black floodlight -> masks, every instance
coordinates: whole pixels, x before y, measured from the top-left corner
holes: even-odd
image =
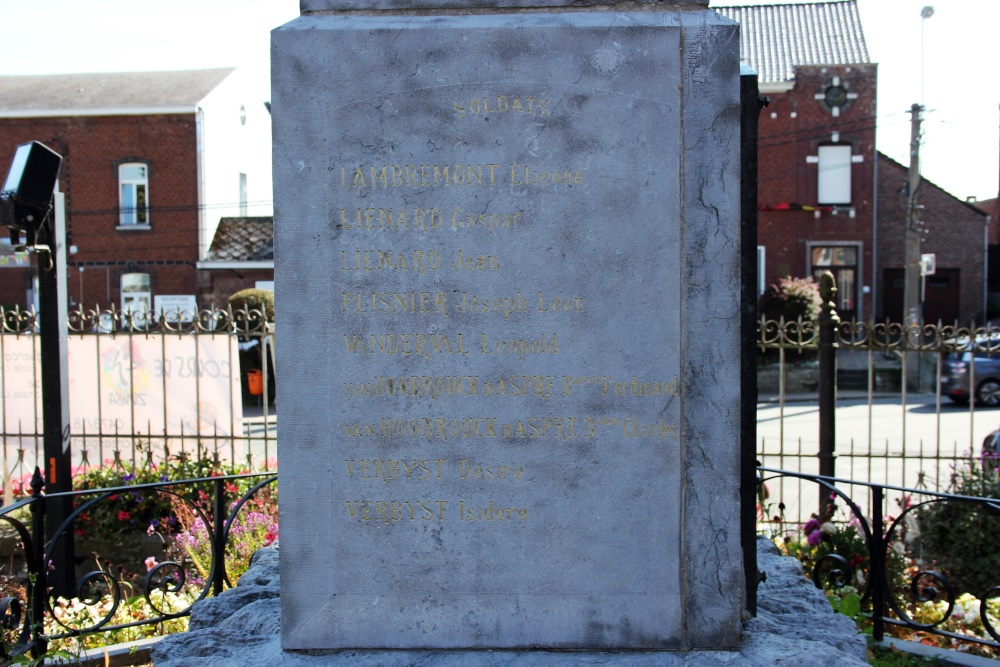
[[[23,231],[29,237],[29,245],[51,208],[54,189],[58,180],[62,157],[40,142],[34,141],[18,146],[0,194],[0,225],[10,228],[13,238]]]

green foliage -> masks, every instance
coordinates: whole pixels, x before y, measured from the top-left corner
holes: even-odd
[[[883,646],[871,646],[870,653],[869,664],[879,667],[924,667],[944,664],[939,661],[936,657],[930,657],[917,655],[905,652],[893,647]]]
[[[833,610],[857,621],[861,613],[861,599],[858,594],[856,589],[852,587],[844,587],[851,589],[840,596],[828,595]]]
[[[275,322],[275,309],[274,292],[270,290],[251,288],[236,292],[226,301],[234,313],[246,309],[251,312],[251,322],[262,312],[267,322]]]
[[[75,523],[76,536],[98,539],[133,539],[151,527],[168,531],[177,523],[175,507],[179,500],[164,491],[139,490],[114,493],[80,515]],[[206,455],[197,458],[180,456],[130,472],[118,466],[110,465],[81,472],[74,478],[74,488],[80,490],[110,488],[178,480],[207,478],[248,472],[245,468],[216,463],[214,459]],[[212,489],[211,482],[196,485],[187,485],[170,488],[209,508]],[[82,505],[97,496],[81,496],[75,501]],[[249,486],[243,482],[244,491]]]
[[[931,503],[921,510],[919,517],[920,535],[916,543],[917,553],[925,568],[943,571],[956,593],[968,592],[980,598],[991,588],[1000,584],[1000,552],[997,548],[997,536],[1000,532],[1000,512],[976,503],[951,500]],[[952,493],[961,495],[1000,499],[1000,477],[996,471],[997,461],[991,457],[982,462],[974,458],[955,471]]]
[[[821,302],[818,284],[811,277],[805,278],[789,278],[780,278],[778,283],[770,285],[761,296],[758,303],[758,315],[770,319],[777,320],[783,317],[786,322],[795,321],[800,317],[804,321],[815,321],[820,312]]]

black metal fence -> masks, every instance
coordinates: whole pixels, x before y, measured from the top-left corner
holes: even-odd
[[[1000,425],[1000,366],[1000,326],[925,324],[910,326],[892,322],[858,321],[839,322],[835,311],[831,277],[818,321],[759,319],[757,330],[758,363],[757,458],[764,466],[808,474],[835,475],[873,484],[947,491],[953,479],[955,467],[971,455],[978,455],[983,440]],[[790,499],[787,513],[805,523],[814,507],[811,501],[801,507]],[[781,483],[801,488],[800,481],[787,479]]]
[[[3,550],[0,609],[3,659],[29,654],[37,657],[69,640],[101,633],[111,638],[131,629],[168,624],[189,615],[193,603],[232,585],[229,574],[235,567],[242,571],[250,553],[241,554],[236,547],[244,544],[254,549],[277,538],[277,516],[264,516],[262,509],[276,511],[276,476],[267,473],[210,477],[44,495],[42,474],[36,470],[31,482],[32,495],[0,510],[0,546]],[[54,503],[70,503],[74,509],[60,526],[46,526],[46,510]]]
[[[260,310],[234,309],[190,311],[133,312],[110,309],[77,309],[68,316],[70,438],[74,473],[112,465],[131,473],[174,458],[207,459],[255,470],[274,470],[276,454],[276,411],[273,403],[275,327]],[[3,480],[4,506],[28,492],[27,484],[36,465],[44,469],[40,377],[40,340],[35,312],[0,307],[0,471]]]
[[[962,643],[992,657],[1000,655],[1000,571],[988,567],[995,553],[995,532],[1000,526],[1000,487],[995,459],[985,463],[974,459],[965,462],[971,475],[996,497],[957,495],[925,490],[874,484],[765,468],[759,468],[758,529],[776,540],[786,553],[803,559],[816,586],[827,590],[834,607],[870,627],[874,640],[881,641],[886,634],[901,635],[948,647]],[[782,481],[790,479],[814,488],[807,496],[823,500],[808,523],[783,520]],[[987,534],[975,534],[976,526]]]

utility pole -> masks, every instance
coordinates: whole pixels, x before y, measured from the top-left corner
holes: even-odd
[[[905,250],[904,323],[908,326],[920,325],[920,267],[922,224],[921,218],[920,193],[921,178],[919,161],[921,116],[922,106],[914,103],[911,107],[911,127],[910,160],[908,175],[908,185],[907,220],[905,228]]]
[[[922,106],[916,103],[911,106],[911,127],[910,160],[908,175],[908,186],[907,219],[905,227],[905,245],[904,268],[905,273],[903,321],[906,327],[906,338],[912,342],[919,342],[922,321],[921,304],[921,253],[922,227],[920,197],[921,179],[919,161],[921,116]],[[907,355],[906,379],[908,386],[916,387],[919,365],[919,357],[915,355]]]

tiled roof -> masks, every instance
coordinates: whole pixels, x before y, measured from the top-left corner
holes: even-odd
[[[192,109],[235,70],[232,68],[155,72],[128,72],[0,76],[0,113],[26,111],[149,108],[188,106]]]
[[[741,24],[740,61],[749,65],[757,72],[760,83],[777,83],[793,81],[795,65],[845,65],[871,63],[862,28],[856,0],[843,1],[747,6],[718,6],[713,2],[710,8]]]
[[[209,250],[207,259],[211,261],[254,261],[273,260],[273,217],[239,217],[221,218]]]

